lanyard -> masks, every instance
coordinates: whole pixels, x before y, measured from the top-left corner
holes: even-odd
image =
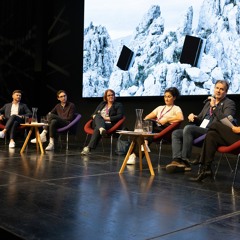
[[[168,109],[164,114],[163,111],[165,110],[166,106],[167,105],[165,105],[160,114],[159,118],[156,120],[158,121],[172,109],[174,105],[172,105],[170,109]]]
[[[106,116],[109,116],[109,111],[110,107],[109,109],[106,103]]]

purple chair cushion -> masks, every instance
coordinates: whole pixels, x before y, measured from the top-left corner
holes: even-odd
[[[69,130],[78,123],[81,117],[81,114],[77,113],[76,112],[74,120],[70,122],[67,126],[57,129],[57,132],[60,133],[64,132],[68,130]]]

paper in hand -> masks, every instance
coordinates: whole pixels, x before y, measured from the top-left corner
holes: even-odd
[[[225,125],[231,128],[234,126],[232,122],[226,117],[220,120],[224,125]]]

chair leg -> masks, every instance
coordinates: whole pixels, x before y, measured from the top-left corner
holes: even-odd
[[[59,142],[61,149],[62,147],[62,141],[60,133],[58,137],[58,142]]]
[[[162,145],[163,139],[161,139],[159,143],[159,147],[158,160],[158,165],[160,165],[160,161],[161,155]]]
[[[111,134],[111,143],[110,152],[110,156],[112,156],[112,152],[113,138],[113,134]]]
[[[224,154],[224,155],[226,159],[228,164],[231,171],[231,173],[235,171],[233,169],[226,154]]]
[[[102,149],[103,152],[105,152],[104,149],[103,137],[101,137]]]
[[[232,187],[234,187],[236,177],[238,169],[239,160],[240,158],[240,154],[238,154],[237,161],[235,168],[233,182],[232,183]]]
[[[226,160],[231,171],[232,174],[234,171],[232,167],[226,154],[224,153],[222,153],[220,159],[219,157],[219,161],[218,161],[214,176],[214,179],[216,179],[216,177],[220,164],[221,161],[223,157],[223,154],[225,156]]]
[[[66,141],[66,150],[68,150],[69,144],[68,146],[69,142],[69,132],[67,130]]]
[[[220,164],[221,161],[223,157],[223,155],[222,153],[218,161],[216,169],[214,175],[214,179],[216,179],[216,177]]]

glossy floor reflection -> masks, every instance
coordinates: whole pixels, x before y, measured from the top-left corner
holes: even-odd
[[[103,154],[101,146],[89,156],[84,158],[80,156],[81,149],[80,145],[70,145],[68,153],[63,149],[58,149],[53,152],[47,152],[43,155],[36,154],[35,146],[29,146],[26,153],[20,155],[20,146],[10,151],[3,143],[0,147],[0,236],[7,234],[13,239],[52,239],[56,240],[115,239],[162,239],[166,240],[185,239],[203,240],[208,239],[239,239],[240,231],[240,173],[237,177],[236,187],[231,188],[232,176],[225,161],[221,165],[215,182],[208,181],[202,184],[189,182],[188,178],[197,172],[197,166],[189,173],[167,174],[162,166],[170,161],[170,151],[163,152],[159,167],[157,151],[152,145],[151,158],[156,175],[151,177],[144,160],[144,170],[139,173],[139,166],[127,166],[123,174],[118,173],[124,157],[115,155],[111,157],[107,148]],[[229,160],[234,165],[235,157]]]

